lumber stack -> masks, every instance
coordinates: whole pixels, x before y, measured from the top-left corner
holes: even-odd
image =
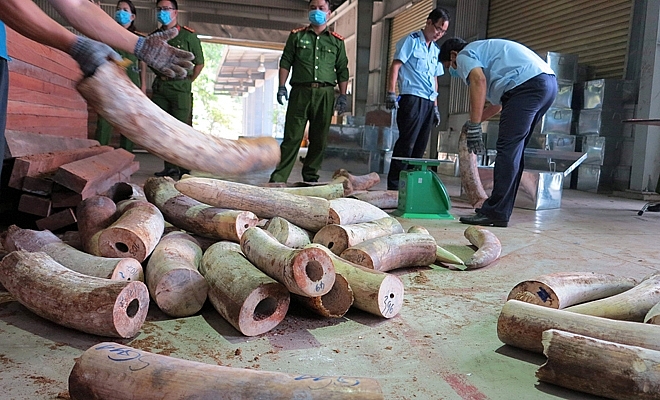
[[[36,224],[39,229],[54,231],[76,223],[76,208],[81,201],[94,195],[107,193],[119,182],[130,182],[130,176],[139,169],[139,163],[134,160],[134,155],[122,149],[114,149],[109,146],[101,146],[94,140],[71,138],[14,131],[7,131],[7,144],[10,154],[14,159],[8,186],[21,192],[18,204],[18,211],[37,217]]]

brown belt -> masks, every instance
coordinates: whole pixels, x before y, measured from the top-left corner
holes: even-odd
[[[308,83],[292,83],[291,86],[294,87],[301,87],[314,88],[329,87],[333,87],[336,85],[334,84],[327,83],[321,82],[312,82]]]

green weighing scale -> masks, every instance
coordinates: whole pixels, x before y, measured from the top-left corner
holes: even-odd
[[[441,161],[436,159],[424,159],[414,158],[392,157],[392,159],[401,161],[404,165],[408,165],[413,168],[400,171],[398,194],[398,207],[392,214],[403,218],[420,219],[455,219],[448,211],[451,207],[451,202],[445,186],[436,174],[426,168],[440,165]]]

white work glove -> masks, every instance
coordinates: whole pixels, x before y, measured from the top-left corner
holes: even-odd
[[[466,133],[468,151],[475,154],[485,154],[485,146],[483,142],[483,136],[481,123],[475,123],[468,120],[463,126],[462,128]]]
[[[78,36],[76,41],[70,49],[69,53],[78,63],[85,76],[88,77],[92,75],[98,67],[109,60],[121,61],[122,57],[108,45],[82,36]]]
[[[389,110],[398,109],[398,105],[397,96],[395,92],[388,92],[386,96],[385,103],[387,109]]]
[[[170,29],[152,34],[146,37],[140,37],[137,42],[133,53],[140,59],[164,75],[170,78],[185,78],[188,70],[192,69],[194,65],[191,61],[194,59],[194,55],[187,51],[173,47],[166,42],[178,35],[178,29],[174,27]]]

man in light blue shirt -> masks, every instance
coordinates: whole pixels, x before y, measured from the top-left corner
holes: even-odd
[[[396,43],[396,49],[388,78],[388,91],[386,99],[386,107],[391,110],[397,108],[397,122],[399,136],[393,149],[392,157],[417,158],[423,157],[430,135],[432,125],[439,126],[440,116],[437,106],[437,77],[444,74],[443,66],[438,61],[439,49],[436,43],[447,31],[449,24],[449,14],[444,8],[436,8],[430,13],[423,29],[413,32]],[[392,160],[388,176],[388,190],[397,190],[399,185],[399,176],[404,164],[398,160]],[[398,81],[400,100],[398,100],[394,89]]]
[[[536,125],[554,101],[557,93],[557,83],[554,72],[547,63],[531,50],[519,43],[502,39],[479,40],[468,44],[461,38],[450,38],[441,46],[440,61],[452,76],[459,78],[470,87],[470,104],[469,119],[462,128],[466,134],[468,151],[481,155],[485,152],[481,123],[501,111],[498,137],[496,145],[497,154],[494,169],[494,179],[492,193],[473,216],[461,217],[460,221],[467,224],[506,227],[510,218],[524,167],[524,150]],[[486,100],[491,104],[486,107]]]

